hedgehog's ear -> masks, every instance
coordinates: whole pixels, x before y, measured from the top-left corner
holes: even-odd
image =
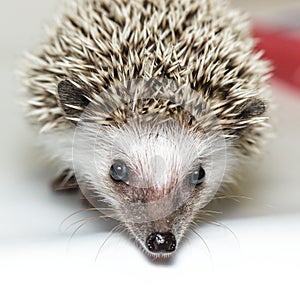
[[[61,106],[66,114],[66,118],[75,124],[80,120],[80,116],[86,107],[90,102],[89,97],[91,93],[87,86],[79,80],[73,81],[75,80],[62,80],[58,85],[58,94]]]
[[[242,105],[241,110],[240,116],[242,120],[248,120],[253,119],[253,118],[262,116],[265,112],[266,110],[266,106],[264,102],[262,100],[258,99],[254,99],[245,105]]]
[[[238,105],[235,109],[235,119],[234,126],[235,124],[237,129],[233,128],[233,133],[237,136],[239,136],[243,134],[244,130],[253,124],[257,122],[257,118],[262,117],[266,110],[266,106],[264,101],[259,99],[252,99],[254,100],[249,100],[242,104]]]

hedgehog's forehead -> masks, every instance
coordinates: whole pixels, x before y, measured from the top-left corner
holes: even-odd
[[[156,174],[156,172],[164,172],[176,175],[187,172],[192,169],[199,160],[201,154],[201,150],[199,146],[201,144],[201,140],[199,136],[186,128],[181,127],[177,125],[167,123],[154,126],[149,125],[127,126],[118,131],[114,138],[114,149],[112,155],[114,159],[120,159],[124,161],[135,170],[150,174]]]

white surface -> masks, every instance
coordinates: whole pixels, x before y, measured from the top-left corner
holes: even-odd
[[[243,201],[234,205],[221,204],[219,210],[226,211],[216,219],[228,226],[237,238],[226,228],[209,225],[199,226],[198,231],[209,245],[210,253],[198,236],[192,234],[188,236],[188,241],[184,242],[172,261],[167,264],[153,263],[123,234],[114,234],[106,243],[95,262],[97,253],[112,227],[112,223],[103,221],[85,226],[68,242],[76,226],[67,231],[59,231],[59,226],[65,218],[82,207],[76,195],[54,194],[49,189],[50,174],[38,158],[38,152],[34,145],[36,135],[26,124],[20,109],[15,103],[21,99],[17,92],[17,85],[13,72],[22,51],[34,46],[42,33],[41,24],[53,14],[56,1],[13,1],[7,3],[0,19],[1,36],[0,77],[2,95],[0,103],[1,112],[0,125],[1,148],[0,165],[0,299],[66,299],[117,298],[143,298],[171,299],[175,298],[220,299],[299,299],[300,237],[300,195],[299,191],[300,169],[300,95],[293,92],[278,84],[274,88],[275,99],[279,106],[277,121],[278,138],[271,143],[269,151],[257,172],[257,178],[254,188],[255,200]],[[72,223],[91,215],[80,213],[63,223],[63,230]]]

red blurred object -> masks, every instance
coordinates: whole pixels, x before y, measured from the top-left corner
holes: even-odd
[[[274,75],[275,77],[284,81],[291,85],[300,91],[300,34],[293,34],[293,31],[289,30],[279,30],[260,27],[254,28],[254,36],[258,38],[259,42],[257,48],[259,50],[264,50],[264,57],[268,59],[273,63],[274,67]]]

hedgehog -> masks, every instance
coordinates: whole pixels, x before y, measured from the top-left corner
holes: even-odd
[[[79,188],[83,195],[95,209],[101,210],[101,203],[107,205],[114,216],[127,230],[129,234],[150,257],[163,258],[171,256],[206,205],[221,193],[226,195],[243,175],[243,169],[261,150],[267,135],[266,130],[269,126],[269,88],[270,66],[255,49],[256,41],[251,35],[251,25],[248,15],[233,8],[224,0],[73,0],[64,5],[57,20],[38,49],[28,56],[23,80],[28,92],[27,108],[30,121],[39,128],[41,141],[48,156],[56,162],[58,177],[54,182],[57,189]]]

